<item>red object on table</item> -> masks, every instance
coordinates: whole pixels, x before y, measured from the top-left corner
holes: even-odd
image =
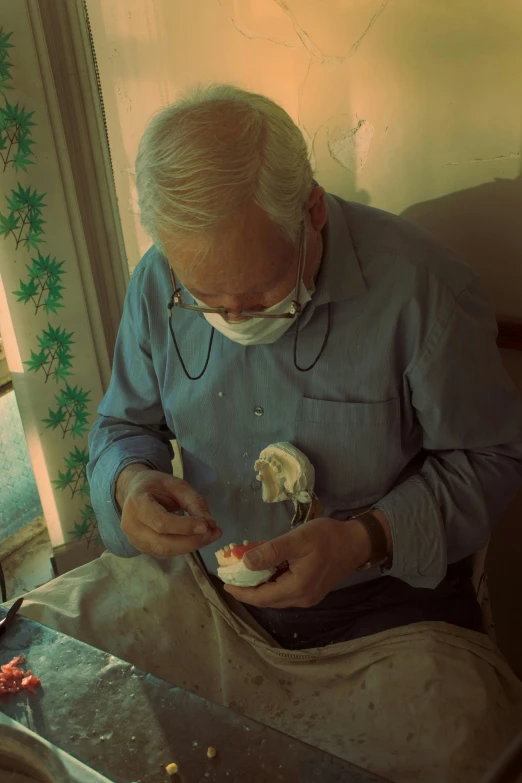
[[[9,663],[1,666],[0,679],[0,695],[11,693],[17,693],[23,690],[27,690],[33,694],[36,688],[40,683],[40,679],[31,673],[32,671],[24,671],[21,666],[26,660],[23,654],[11,660]]]

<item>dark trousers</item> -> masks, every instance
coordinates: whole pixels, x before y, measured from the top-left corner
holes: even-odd
[[[466,560],[449,566],[446,577],[435,589],[415,588],[398,579],[387,576],[365,583],[333,591],[318,604],[312,608],[262,609],[245,604],[243,605],[259,624],[285,649],[306,649],[351,640],[401,626],[424,621],[442,621],[475,631],[483,632],[480,609],[471,580],[472,570],[471,563]]]

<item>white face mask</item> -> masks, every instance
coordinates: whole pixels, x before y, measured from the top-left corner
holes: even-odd
[[[204,316],[210,325],[230,339],[242,345],[249,345],[270,344],[278,340],[290,327],[294,323],[295,318],[276,319],[252,318],[234,323],[227,323],[219,313],[204,313]],[[283,300],[263,311],[267,313],[280,313],[289,312],[291,304],[294,298],[295,288]],[[314,282],[309,292],[301,278],[299,292],[299,300],[302,310],[308,302],[310,302],[315,289]],[[320,232],[317,256],[319,260],[322,256],[323,244]],[[195,301],[201,306],[205,304],[194,297]]]
[[[274,342],[286,332],[294,322],[296,318],[276,319],[254,318],[234,323],[227,323],[219,313],[203,313],[206,320],[217,330],[233,341],[243,345],[269,344]],[[294,297],[294,288],[286,298],[263,311],[267,313],[281,313],[288,312]],[[316,286],[309,292],[301,279],[299,294],[299,301],[302,308],[310,301]],[[194,299],[201,306],[205,304],[199,300]]]

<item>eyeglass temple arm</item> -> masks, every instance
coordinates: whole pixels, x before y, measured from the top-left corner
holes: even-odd
[[[170,276],[173,289],[173,292],[169,300],[168,307],[169,311],[171,311],[174,305],[176,295],[180,290],[178,285],[172,268],[169,262],[167,262]]]
[[[303,220],[302,229],[303,235],[302,240],[300,243],[300,250],[298,264],[298,269],[296,285],[294,292],[294,301],[297,306],[296,309],[296,314],[300,316],[301,309],[301,305],[299,301],[300,286],[303,274],[306,255],[306,225]]]

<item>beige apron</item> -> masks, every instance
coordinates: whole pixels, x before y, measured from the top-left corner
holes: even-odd
[[[306,651],[284,651],[260,629],[240,604],[218,592],[195,557],[158,561],[145,556],[124,560],[105,553],[101,558],[73,571],[28,594],[22,614],[122,658],[147,671],[395,781],[420,783],[474,783],[522,725],[522,685],[487,636],[438,622],[425,622],[382,632],[369,637]]]

